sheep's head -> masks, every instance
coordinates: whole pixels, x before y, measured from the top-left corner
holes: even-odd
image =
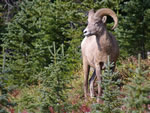
[[[95,10],[90,10],[88,16],[88,24],[86,28],[83,32],[85,36],[97,35],[98,34],[102,32],[104,27],[105,27],[105,24],[107,19],[107,15],[112,17],[114,21],[115,22],[113,28],[111,29],[115,29],[118,23],[118,19],[115,13],[111,9],[105,8],[101,8],[103,9],[99,9],[95,14],[94,11]]]

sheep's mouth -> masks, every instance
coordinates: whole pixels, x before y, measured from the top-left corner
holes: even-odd
[[[88,33],[84,33],[84,36],[88,36],[86,37],[93,35],[91,32],[86,32]]]
[[[87,36],[91,33],[86,32],[85,34],[84,32],[84,36]]]

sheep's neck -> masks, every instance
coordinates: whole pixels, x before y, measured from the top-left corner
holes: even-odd
[[[112,44],[111,43],[112,41],[110,36],[109,33],[106,28],[104,28],[101,33],[96,35],[96,41],[98,45],[99,50],[102,51],[107,51],[108,47],[109,49],[110,47]]]

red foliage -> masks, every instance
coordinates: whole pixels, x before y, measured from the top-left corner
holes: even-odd
[[[62,113],[66,113],[64,107],[64,105],[62,105],[62,110],[61,108]]]
[[[72,111],[72,113],[75,113],[75,111]]]
[[[50,113],[55,113],[53,107],[50,106],[48,109],[49,109]]]
[[[11,108],[9,109],[10,113],[15,113],[15,109]]]
[[[22,113],[29,113],[25,110],[24,109]]]
[[[20,91],[18,90],[13,90],[11,93],[12,96],[16,98],[20,93]]]
[[[90,112],[91,111],[89,107],[85,105],[82,105],[80,109],[83,113]]]

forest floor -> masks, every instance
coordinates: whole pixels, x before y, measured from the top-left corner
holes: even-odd
[[[74,74],[74,80],[72,80],[72,84],[71,85],[72,89],[67,90],[68,99],[65,101],[71,104],[77,108],[76,110],[72,110],[72,113],[81,113],[90,112],[91,110],[91,105],[95,103],[96,103],[96,98],[92,98],[92,100],[89,95],[86,101],[84,97],[83,84],[84,78],[82,66],[81,65],[80,69],[75,71]],[[38,91],[43,87],[40,83],[37,85],[35,85],[27,87],[20,89],[14,91],[11,95],[12,100],[16,100],[14,101],[19,104],[17,106],[15,109],[24,109],[21,113],[28,113],[28,108],[27,110],[23,108],[26,106],[28,106],[29,110],[32,109],[34,109],[34,112],[39,113],[40,109],[36,109],[38,105],[40,102],[39,96],[41,96],[40,92]],[[137,60],[132,58],[133,59],[124,60],[120,62],[120,63],[116,69],[116,71],[119,71],[121,78],[127,83],[128,83],[127,81],[128,77],[130,77],[133,75],[128,71],[127,71],[129,68],[134,69],[138,66]],[[142,68],[145,70],[150,70],[149,64],[150,66],[150,60],[147,59],[142,61]],[[95,93],[97,93],[97,89],[95,86]],[[150,74],[149,72],[148,77],[150,81]],[[92,72],[92,70],[90,73],[91,76]],[[9,111],[11,112],[9,113],[15,113],[13,112]],[[19,110],[18,112],[20,112]]]

